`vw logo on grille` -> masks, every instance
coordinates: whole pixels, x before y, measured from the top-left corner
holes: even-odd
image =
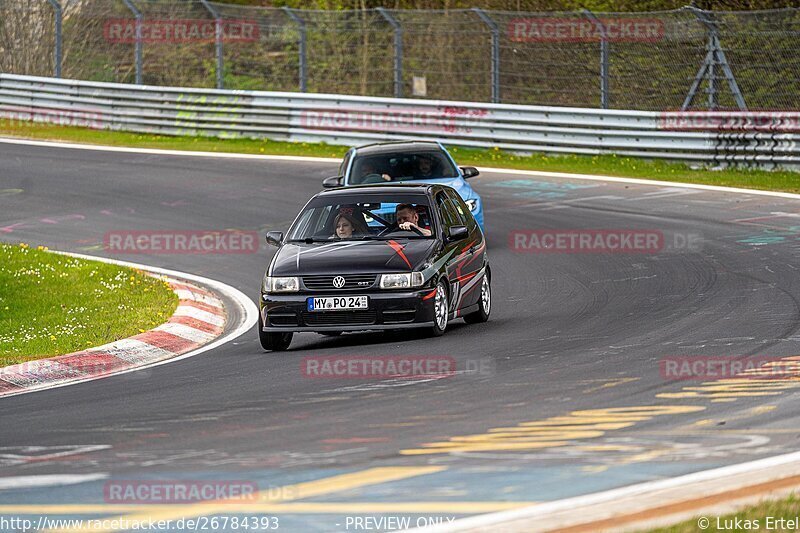
[[[339,289],[345,286],[345,278],[341,276],[336,276],[335,278],[334,276],[332,283],[335,288]]]

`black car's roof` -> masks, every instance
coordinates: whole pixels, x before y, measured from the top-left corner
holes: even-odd
[[[441,151],[441,147],[438,143],[431,141],[397,141],[393,142],[378,143],[361,146],[356,148],[357,155],[376,155],[390,153],[399,153],[436,150]]]
[[[373,184],[339,187],[320,192],[315,196],[334,196],[358,194],[391,194],[393,193],[406,195],[413,194],[427,195],[430,189],[434,187],[442,187],[441,185],[426,183],[395,183],[393,184]]]

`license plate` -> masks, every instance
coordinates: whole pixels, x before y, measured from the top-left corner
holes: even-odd
[[[368,309],[368,296],[342,296],[340,297],[311,297],[307,298],[307,307],[308,311],[334,311],[343,310]]]

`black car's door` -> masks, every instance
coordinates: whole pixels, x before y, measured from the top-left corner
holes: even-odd
[[[450,204],[453,208],[455,216],[457,216],[459,223],[467,228],[468,234],[467,238],[458,241],[459,247],[454,266],[455,274],[451,279],[457,281],[459,290],[456,306],[458,310],[468,307],[477,303],[480,296],[480,288],[483,274],[482,270],[485,263],[486,246],[484,237],[477,223],[471,214],[468,207],[458,193],[453,190],[447,190],[446,194]]]

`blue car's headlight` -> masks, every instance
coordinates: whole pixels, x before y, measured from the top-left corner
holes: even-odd
[[[465,202],[469,208],[471,212],[477,211],[476,210],[478,206],[478,200],[476,199],[466,199]]]

